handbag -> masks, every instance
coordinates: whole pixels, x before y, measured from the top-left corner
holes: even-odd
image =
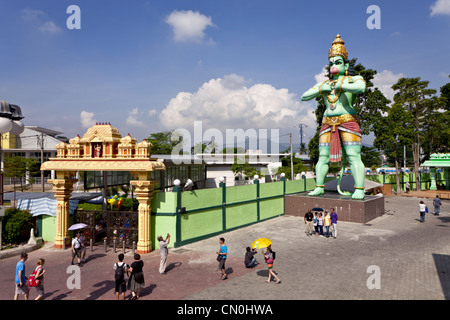
[[[428,207],[426,207],[425,210],[426,213],[430,212],[428,211]]]
[[[216,259],[219,263],[222,259],[222,255],[220,254],[219,253]]]

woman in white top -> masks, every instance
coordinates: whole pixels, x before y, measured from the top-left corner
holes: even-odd
[[[427,206],[425,205],[423,201],[420,201],[419,207],[420,215],[420,222],[424,222],[425,220],[425,214],[428,210]]]

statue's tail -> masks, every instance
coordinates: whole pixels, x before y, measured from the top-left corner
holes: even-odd
[[[342,167],[339,176],[337,186],[337,190],[340,195],[348,196],[353,195],[349,192],[345,192],[341,191],[340,186],[345,168],[346,160],[346,155],[345,150],[346,149],[342,148],[343,155],[342,160]]]

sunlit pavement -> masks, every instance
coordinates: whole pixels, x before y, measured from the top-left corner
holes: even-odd
[[[229,299],[233,300],[346,299],[356,300],[391,299],[433,299],[441,300],[450,298],[450,216],[448,209],[450,201],[444,200],[440,216],[428,213],[424,224],[419,221],[418,203],[422,198],[386,197],[386,214],[365,224],[338,221],[338,239],[305,235],[304,218],[283,216],[181,247],[170,249],[167,274],[159,274],[159,250],[142,256],[144,263],[145,288],[141,292],[140,300],[174,300],[179,299],[218,300]],[[63,251],[48,246],[30,253],[26,266],[27,276],[32,272],[38,259],[42,257],[46,260],[45,291],[44,300],[85,300],[95,299],[104,300],[115,299],[113,266],[119,253],[114,254],[111,249],[105,253],[103,247],[95,247],[93,252],[88,251],[87,261],[80,269],[80,289],[73,288],[72,273],[69,268],[71,260],[70,250]],[[272,249],[277,252],[274,268],[282,284],[266,283],[268,272],[261,253],[256,256],[261,264],[254,269],[246,269],[243,263],[245,248],[258,237],[270,238],[273,242]],[[20,258],[17,256],[0,260],[0,300],[13,300],[15,267]],[[225,238],[229,253],[226,265],[228,280],[221,280],[215,259],[221,236]],[[134,262],[130,252],[126,251],[125,263]],[[32,287],[29,299],[37,297],[36,289]],[[428,206],[432,211],[432,199],[424,199]],[[128,290],[125,298],[131,297]]]

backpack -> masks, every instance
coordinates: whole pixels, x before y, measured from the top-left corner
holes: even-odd
[[[117,281],[123,281],[124,279],[124,269],[125,263],[123,263],[120,267],[117,262],[116,264],[115,279]]]
[[[276,256],[276,252],[275,251],[271,251],[272,253],[272,259],[275,260]]]
[[[31,287],[35,287],[41,284],[41,279],[37,279],[36,277],[37,271],[41,269],[41,266],[39,266],[33,271],[28,279],[28,286]]]

